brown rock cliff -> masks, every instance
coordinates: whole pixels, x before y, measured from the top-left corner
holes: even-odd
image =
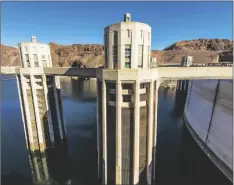
[[[224,61],[233,62],[233,41],[225,39],[197,39],[199,40],[181,41],[177,42],[167,47],[163,51],[156,50],[152,50],[151,56],[156,57],[159,63],[181,63],[181,57],[187,54],[194,56],[194,63],[206,63],[213,62],[218,54],[220,55],[219,60],[220,62]],[[64,67],[71,66],[91,68],[96,68],[104,66],[104,46],[100,44],[84,44],[62,45],[51,42],[49,44],[51,51],[53,66],[59,66]],[[20,66],[19,53],[17,48],[1,45],[1,66]]]

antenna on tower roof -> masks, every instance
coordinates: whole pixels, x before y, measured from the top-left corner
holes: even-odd
[[[31,42],[36,42],[36,37],[34,36],[31,37]]]
[[[131,17],[130,13],[125,13],[124,16],[124,22],[130,22],[131,21]]]

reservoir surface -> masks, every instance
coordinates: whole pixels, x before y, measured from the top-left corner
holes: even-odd
[[[64,185],[69,182],[73,185],[97,185],[97,166],[98,166],[96,126],[96,80],[86,80],[82,81],[75,78],[65,77],[60,79],[62,92],[64,116],[68,139],[67,148],[67,155],[61,155],[60,151],[53,152],[49,157],[55,160],[46,166],[49,170],[52,185]],[[158,115],[157,155],[156,162],[156,185],[173,185],[177,184],[184,185],[230,185],[232,184],[219,170],[202,151],[188,131],[181,116],[175,115],[174,110],[175,90],[171,89],[159,88]],[[26,147],[22,120],[16,80],[13,76],[1,76],[1,154],[1,176],[3,185],[29,185],[38,184],[35,179],[35,174],[32,175],[35,170],[30,160]],[[54,161],[58,158],[60,160]]]

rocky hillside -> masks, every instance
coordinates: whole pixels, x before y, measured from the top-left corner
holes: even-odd
[[[222,52],[219,54],[219,58],[221,62],[226,61],[232,61],[233,63],[233,50],[229,51],[226,51]]]
[[[1,66],[19,66],[20,64],[19,53],[18,49],[13,47],[2,45],[1,44],[0,50],[1,48],[0,52],[1,62]]]
[[[198,39],[196,40],[192,40],[180,41],[173,44],[165,48],[164,50],[187,50],[204,51],[228,51],[233,50],[233,41],[231,41],[227,39]]]
[[[207,63],[216,61],[218,53],[220,62],[225,61],[233,62],[233,41],[225,39],[197,39],[199,40],[184,41],[180,41],[171,45],[167,47],[162,51],[156,50],[152,50],[151,55],[157,58],[159,63],[181,63],[181,57],[187,54],[192,55],[194,59],[193,62],[196,63]],[[104,66],[104,49],[103,45],[95,44],[81,44],[65,45],[61,45],[51,42],[49,44],[51,49],[51,53],[54,66],[59,66],[63,67],[70,66],[85,67],[89,68],[93,67],[96,68]],[[19,57],[19,53],[17,48],[1,45],[1,66],[20,66]]]
[[[54,43],[50,43],[51,53],[52,57],[53,65],[62,67],[69,66],[75,66],[79,67],[96,68],[103,66],[104,62],[104,47],[103,45],[93,44],[89,44],[83,45],[79,44],[75,44],[67,46],[63,45],[59,45]]]
[[[179,49],[177,50],[170,50],[156,51],[152,51],[152,56],[156,56],[158,61],[162,64],[175,63],[179,63],[181,62],[181,58],[187,54],[193,56],[193,63],[208,63],[215,62],[217,59],[218,52],[216,51],[205,51],[189,50],[185,50]]]
[[[160,54],[159,58],[163,59],[159,62],[168,63],[177,63],[181,61],[181,57],[187,54],[193,56],[193,62],[196,63],[207,63],[214,62],[217,60],[217,56],[219,53],[219,62],[227,61],[229,62],[233,62],[233,41],[226,39],[196,39],[198,40],[180,41],[175,43],[165,48]]]

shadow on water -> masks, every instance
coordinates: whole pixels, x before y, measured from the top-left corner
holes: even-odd
[[[67,87],[62,89],[64,96],[72,98],[74,100],[85,102],[96,102],[96,98],[97,94],[96,92],[97,90],[96,83],[96,79],[89,79],[74,77],[68,78],[60,77],[60,80],[61,86],[65,87]]]

